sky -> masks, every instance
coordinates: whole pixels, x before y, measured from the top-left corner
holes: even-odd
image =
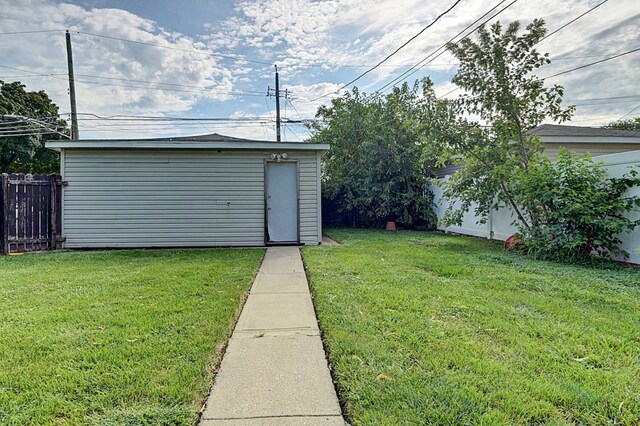
[[[50,0],[0,0],[0,81],[22,81],[29,90],[46,90],[67,119],[70,111],[64,30],[71,31],[80,133],[82,139],[174,136],[213,133],[257,139],[275,140],[275,98],[266,96],[268,87],[274,88],[274,64],[278,64],[281,89],[286,89],[290,98],[281,101],[282,118],[290,120],[313,119],[319,105],[329,103],[337,90],[402,45],[452,5],[455,0],[268,0],[240,1],[110,0],[61,2]],[[552,63],[536,71],[541,78],[640,47],[640,2],[636,0],[609,0],[605,4],[537,45],[540,51],[549,53]],[[571,125],[600,126],[616,119],[640,116],[640,51],[550,79],[546,83],[565,86],[565,104],[578,105]],[[496,0],[462,0],[451,11],[378,68],[356,82],[359,89],[371,94],[431,53],[500,2]],[[551,32],[601,2],[588,0],[518,0],[495,19],[504,23],[519,20],[525,25],[535,18],[543,18]],[[445,95],[456,87],[449,81],[457,70],[456,59],[447,52],[408,78],[410,82],[428,75],[434,81],[437,95]],[[229,118],[235,121],[147,122],[100,119],[119,115],[195,118]],[[309,136],[306,128],[300,124],[284,124],[283,140],[302,140]],[[10,34],[15,32],[44,31],[50,32]],[[497,11],[509,4],[511,0],[503,2]],[[459,96],[459,91],[445,96]]]

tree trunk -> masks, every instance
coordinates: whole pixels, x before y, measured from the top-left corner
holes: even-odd
[[[521,223],[522,223],[525,228],[529,228],[530,226],[529,225],[514,201],[504,182],[501,182],[501,187],[504,193],[507,197],[513,209],[516,213]]]

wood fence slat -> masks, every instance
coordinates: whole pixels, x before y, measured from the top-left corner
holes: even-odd
[[[9,231],[8,210],[8,174],[1,174],[0,177],[0,243],[0,254],[8,253],[8,235]]]
[[[57,248],[57,243],[60,232],[60,212],[61,208],[60,195],[60,175],[53,175],[1,174],[0,181],[0,254],[21,251],[37,251]]]

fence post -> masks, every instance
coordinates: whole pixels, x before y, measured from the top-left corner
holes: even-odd
[[[58,249],[58,239],[59,235],[57,223],[58,223],[58,201],[59,193],[61,186],[61,179],[57,176],[51,176],[50,185],[51,185],[50,198],[50,242],[50,250],[54,250]]]
[[[8,253],[8,223],[7,219],[8,215],[8,187],[9,183],[8,174],[4,173],[0,175],[0,254],[4,254]]]

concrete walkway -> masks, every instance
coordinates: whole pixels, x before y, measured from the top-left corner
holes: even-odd
[[[322,238],[322,245],[330,245],[328,246],[338,245],[338,243],[334,240],[328,237],[323,235]]]
[[[268,250],[231,338],[201,419],[201,425],[345,425],[325,357],[310,293],[299,250],[295,247],[273,247]]]

